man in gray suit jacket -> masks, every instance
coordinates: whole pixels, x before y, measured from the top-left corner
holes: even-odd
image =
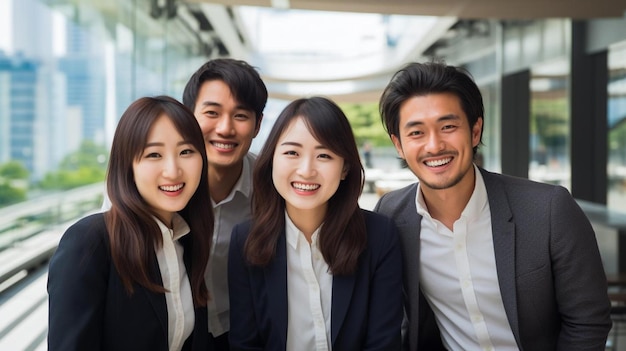
[[[480,91],[469,74],[461,69],[440,63],[411,63],[395,74],[381,97],[380,110],[384,125],[400,156],[417,177],[420,182],[382,196],[375,210],[394,218],[400,231],[404,264],[404,289],[407,329],[404,336],[404,349],[499,350],[604,350],[611,323],[606,280],[593,228],[566,188],[488,172],[473,163],[482,135],[484,110]]]

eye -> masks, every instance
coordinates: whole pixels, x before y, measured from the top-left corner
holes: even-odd
[[[292,156],[296,156],[299,154],[295,151],[293,150],[289,150],[282,153],[285,155]]]
[[[249,119],[251,117],[247,114],[242,113],[238,113],[233,117],[237,120],[239,120],[244,121]]]
[[[446,125],[441,129],[445,130],[449,130],[448,131],[456,129],[458,127],[455,125]]]
[[[162,156],[159,153],[155,152],[150,152],[152,153],[148,153],[144,156],[147,158],[158,158]]]
[[[196,153],[196,150],[192,149],[186,149],[181,151],[181,155],[190,155]]]
[[[423,134],[423,132],[418,130],[413,130],[415,131],[410,131],[408,134],[408,136],[418,136]]]
[[[218,112],[213,110],[206,110],[208,111],[204,111],[203,114],[211,118],[216,117],[218,116]]]
[[[327,159],[333,159],[332,155],[328,154],[321,154],[317,156],[320,158]]]

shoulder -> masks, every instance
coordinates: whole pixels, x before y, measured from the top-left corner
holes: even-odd
[[[247,220],[234,225],[231,236],[231,242],[235,245],[243,246],[249,234],[252,224],[252,220]]]
[[[399,210],[407,205],[415,202],[417,187],[418,183],[417,182],[407,186],[403,188],[392,191],[383,195],[379,200],[375,208],[375,211],[391,216],[395,215]]]
[[[397,241],[397,230],[394,221],[389,217],[385,215],[361,209],[365,222],[368,239],[368,246],[374,249],[384,243],[392,243]]]
[[[96,242],[108,237],[107,234],[107,230],[103,213],[96,213],[82,218],[68,228],[63,235],[60,244],[69,241],[79,243],[85,243]]]
[[[480,168],[480,170],[488,193],[497,189],[500,187],[505,190],[507,194],[520,198],[533,199],[544,199],[556,196],[562,196],[571,197],[569,191],[565,188],[563,186],[539,182],[523,178],[490,172]]]

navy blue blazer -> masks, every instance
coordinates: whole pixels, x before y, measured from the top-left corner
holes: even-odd
[[[401,326],[403,314],[402,293],[402,263],[397,231],[392,221],[381,215],[363,210],[367,229],[367,249],[360,255],[357,272],[348,276],[333,276],[331,311],[331,340],[333,349],[342,351],[357,350],[399,350],[401,343]],[[231,239],[228,270],[231,312],[230,341],[231,350],[285,350],[288,323],[286,241],[284,230],[278,241],[275,257],[267,267],[250,266],[242,255],[244,245],[250,229],[251,221],[235,226]]]
[[[49,316],[48,347],[50,351],[94,350],[137,351],[168,351],[168,319],[165,294],[152,292],[139,285],[134,286],[134,294],[129,296],[124,287],[112,261],[108,236],[102,212],[81,219],[65,232],[49,265],[48,287],[49,299]],[[194,330],[182,349],[199,351],[212,350],[208,339],[207,312],[206,308],[196,308]],[[180,238],[184,248],[184,259],[188,272],[190,267],[191,235]],[[155,257],[152,272],[155,281],[162,283],[157,261]]]
[[[480,169],[486,188],[491,214],[491,223],[498,281],[507,319],[519,348],[526,351],[561,350],[604,350],[607,336],[611,328],[610,303],[607,294],[607,283],[594,232],[586,216],[565,188],[494,173]],[[417,214],[416,200],[417,182],[407,187],[386,194],[379,201],[374,210],[394,218],[399,230],[404,262],[405,306],[409,325],[404,347],[409,351],[443,349],[433,314],[419,288],[419,264],[421,216]]]

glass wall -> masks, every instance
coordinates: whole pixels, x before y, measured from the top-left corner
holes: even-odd
[[[623,212],[626,212],[626,41],[613,46],[609,49],[608,62],[609,75],[608,92],[608,158],[607,173],[608,177],[607,202],[609,208]]]
[[[569,149],[570,137],[569,90],[569,65],[567,59],[557,59],[552,61],[535,65],[531,69],[530,91],[531,95],[530,115],[529,156],[530,160],[529,169],[529,178],[535,180],[548,183],[563,185],[569,189],[571,181],[570,174],[570,153]]]
[[[0,207],[56,190],[63,190],[104,180],[108,149],[119,116],[132,101],[141,96],[167,94],[180,99],[185,82],[201,60],[197,35],[167,8],[154,8],[154,2],[147,0],[78,1],[68,0],[1,0],[0,5],[0,132]]]

